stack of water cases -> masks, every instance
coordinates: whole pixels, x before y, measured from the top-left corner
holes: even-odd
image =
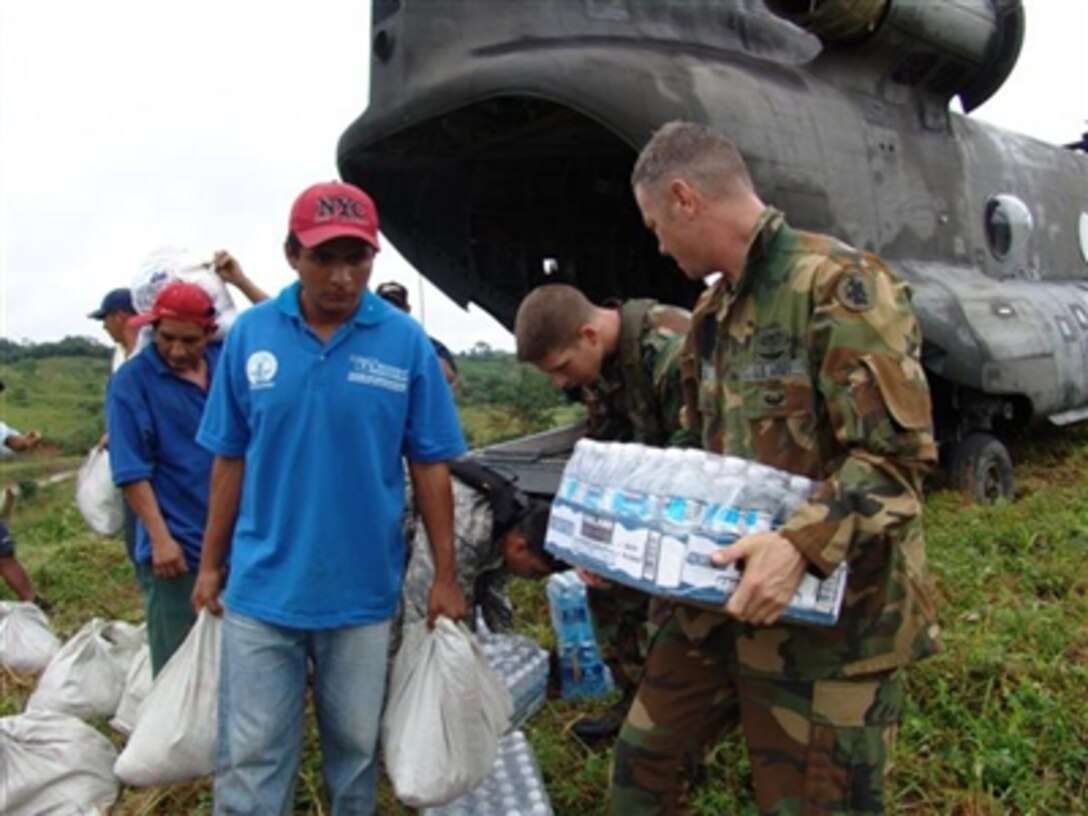
[[[500,739],[497,756],[488,775],[478,787],[448,805],[421,810],[422,816],[552,816],[553,812],[543,783],[543,779],[532,748],[521,731],[515,731]]]
[[[586,586],[573,570],[550,575],[547,585],[550,613],[557,640],[563,698],[591,698],[605,695],[614,687],[611,672],[603,662],[594,633],[587,599]]]
[[[511,730],[519,728],[542,707],[546,699],[549,665],[548,652],[530,638],[522,635],[481,633],[477,636],[489,663],[510,694],[514,705],[514,712],[511,718]]]
[[[815,484],[809,479],[753,462],[692,449],[658,449],[630,443],[605,443],[580,439],[566,467],[551,511],[546,547],[558,557],[608,578],[651,593],[719,605],[727,601],[741,578],[734,566],[720,567],[711,564],[708,555],[750,533],[771,530],[780,525],[810,494]],[[837,619],[847,576],[844,564],[824,581],[807,574],[782,617],[787,619],[831,626]]]

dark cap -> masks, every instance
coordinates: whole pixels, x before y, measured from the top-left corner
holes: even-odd
[[[99,308],[95,311],[88,314],[88,318],[103,320],[110,313],[120,311],[135,314],[130,288],[119,288],[110,291],[104,297]]]
[[[395,281],[387,281],[378,286],[376,292],[378,296],[395,306],[403,311],[408,311],[408,292],[405,286]]]

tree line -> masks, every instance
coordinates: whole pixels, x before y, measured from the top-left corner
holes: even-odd
[[[37,343],[27,340],[16,342],[0,336],[0,362],[9,364],[25,359],[40,359],[56,357],[79,357],[108,359],[112,353],[112,349],[98,341],[84,336],[66,336],[62,340]]]

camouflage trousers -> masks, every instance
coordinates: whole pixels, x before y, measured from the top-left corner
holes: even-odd
[[[606,589],[587,588],[587,599],[593,622],[594,633],[603,659],[611,672],[617,688],[628,697],[633,697],[641,679],[646,654],[650,639],[650,625],[648,619],[648,610],[651,599],[647,594],[618,584],[614,584]]]
[[[686,638],[675,618],[668,618],[655,635],[648,654],[643,678],[614,750],[610,812],[619,816],[690,813],[682,763],[687,753],[709,749],[725,729],[740,724],[747,745],[757,805],[761,813],[782,816],[876,815],[886,813],[885,783],[902,703],[902,684],[897,672],[847,679],[800,681],[752,676],[739,672],[729,626],[719,626],[699,645]]]

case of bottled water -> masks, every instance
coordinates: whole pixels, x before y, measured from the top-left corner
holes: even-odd
[[[611,672],[603,662],[594,633],[587,599],[586,586],[572,569],[549,576],[547,590],[551,619],[557,638],[562,694],[565,699],[602,697],[614,687]]]
[[[496,758],[488,775],[479,786],[451,803],[440,807],[422,809],[421,816],[554,816],[532,747],[521,731],[514,731],[500,739]]]
[[[477,638],[492,668],[510,693],[515,708],[511,718],[510,731],[518,729],[543,706],[546,699],[549,667],[549,653],[530,638],[522,635],[487,633],[481,632]]]
[[[607,578],[651,593],[721,606],[741,581],[736,566],[719,567],[710,561],[710,554],[745,535],[777,528],[807,497],[815,486],[811,480],[754,462],[693,449],[653,448],[634,443],[599,442],[582,438],[568,461],[551,511],[546,546],[557,557]],[[829,626],[837,620],[846,581],[845,563],[824,581],[806,574],[782,618]]]

